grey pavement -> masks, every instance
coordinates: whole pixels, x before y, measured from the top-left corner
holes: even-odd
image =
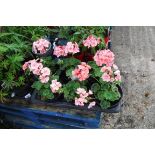
[[[101,128],[142,128],[155,128],[155,27],[119,27],[115,26],[117,27],[113,27],[112,36],[112,50],[116,56],[116,63],[119,67],[122,73],[123,82],[122,84],[124,93],[122,102],[123,106],[121,112],[116,114],[103,114]]]

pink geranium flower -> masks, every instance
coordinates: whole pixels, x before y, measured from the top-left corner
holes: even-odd
[[[116,75],[120,75],[120,71],[118,70],[117,70],[113,73]]]
[[[30,60],[29,63],[29,67],[30,71],[32,71],[38,68],[38,62],[34,59],[35,60]]]
[[[43,66],[41,62],[37,62],[37,60],[33,59],[35,60],[31,60],[27,62],[26,61],[22,68],[24,69],[22,70],[26,70],[28,67],[30,71],[34,73],[32,74],[39,75],[40,75],[40,72],[43,67]]]
[[[88,92],[83,88],[78,88],[76,92],[77,95],[78,93],[79,97],[76,97],[75,100],[75,105],[78,106],[84,106],[85,103],[88,103],[88,101],[91,97],[89,96],[93,94],[93,93],[90,89]],[[90,108],[92,107],[95,106],[95,102],[91,102],[89,106],[87,107]]]
[[[113,73],[116,75],[115,78],[116,81],[121,81],[121,78],[120,71],[118,70]]]
[[[43,67],[42,63],[39,62],[38,64],[38,62],[32,67],[36,66],[34,67],[37,67],[32,69],[31,67],[31,69],[33,73],[33,74],[38,75],[40,75],[40,73]]]
[[[49,81],[49,77],[51,72],[49,68],[47,67],[45,67],[41,69],[39,78],[42,83],[47,83]]]
[[[84,62],[81,62],[80,66],[79,64],[78,67],[80,69],[89,69],[90,71],[91,67],[89,65]]]
[[[109,82],[111,79],[110,75],[109,75],[106,73],[105,72],[102,76],[103,81]]]
[[[88,97],[89,94],[88,94],[84,88],[78,88],[76,93],[82,98],[84,98]]]
[[[117,81],[121,81],[121,75],[116,75],[115,80]]]
[[[63,56],[67,56],[67,53],[65,51],[65,46],[56,46],[53,53],[55,55],[58,57]]]
[[[90,89],[88,93],[90,95],[92,95],[93,93]]]
[[[56,78],[55,80],[52,80],[52,82],[50,86],[52,92],[54,93],[58,92],[58,91],[62,86],[62,85],[59,81],[58,83]]]
[[[89,35],[87,39],[83,41],[83,45],[86,47],[90,48],[91,47],[96,47],[100,42],[100,38],[96,38],[92,35],[90,35],[90,37]]]
[[[28,67],[29,63],[27,62],[26,61],[22,67],[23,70],[25,71]]]
[[[84,98],[75,98],[75,105],[78,106],[84,106],[84,102],[85,103],[89,102]]]
[[[79,65],[78,65],[76,69],[72,71],[72,76],[78,79],[80,80],[78,81],[83,81],[87,79],[89,76],[89,70],[92,68],[84,62],[83,62]]]
[[[118,69],[118,68],[114,63],[112,67],[107,66],[109,67],[105,66],[104,65],[101,69],[101,72],[103,72],[102,78],[104,82],[105,81],[108,82],[121,81],[121,77],[120,72]]]
[[[31,72],[35,75],[40,75],[40,69],[35,69]]]
[[[45,67],[41,69],[41,74],[44,76],[49,76],[50,74],[50,69],[47,67]]]
[[[49,80],[49,76],[46,76],[40,75],[39,78],[42,84],[43,83],[47,83]]]
[[[112,75],[113,72],[111,67],[104,66],[101,68],[101,72],[106,72],[110,75]]]
[[[54,53],[52,53],[58,57],[63,56],[67,56],[69,54],[74,54],[80,52],[79,49],[79,47],[77,43],[75,42],[76,43],[68,42],[66,46],[56,46],[54,50]]]
[[[42,39],[36,40],[38,41],[33,42],[33,50],[35,53],[39,53],[38,52],[42,54],[46,53],[46,52],[50,46],[52,44],[46,39],[40,38]]]
[[[115,64],[113,64],[113,66],[114,70],[118,70],[118,66]]]
[[[47,83],[49,80],[50,73],[50,69],[46,67],[43,68],[43,64],[41,62],[43,61],[41,60],[38,61],[38,58],[37,60],[33,59],[35,60],[31,60],[27,62],[25,62],[25,64],[23,66],[23,70],[27,69],[28,67],[29,69],[34,75],[38,75],[41,82],[43,83]]]
[[[94,58],[94,60],[98,66],[102,66],[104,64],[107,66],[112,66],[114,62],[114,56],[113,52],[112,52],[108,49],[109,50],[104,49],[106,50],[98,50],[95,55]]]
[[[80,52],[79,49],[78,44],[75,42],[76,43],[68,42],[65,48],[66,53],[74,54]]]
[[[96,104],[96,102],[94,100],[92,103],[91,101],[88,107],[88,109],[89,109],[95,106]]]
[[[80,95],[81,94],[86,94],[86,90],[83,88],[78,88],[76,92],[76,93]]]

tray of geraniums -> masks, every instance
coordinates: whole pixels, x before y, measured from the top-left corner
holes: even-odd
[[[121,82],[121,77],[120,72],[115,62],[115,55],[111,50],[107,49],[100,49],[102,40],[98,37],[91,35],[85,38],[82,42],[84,48],[79,47],[78,43],[69,41],[62,45],[55,45],[54,50],[50,56],[40,58],[27,61],[23,66],[23,70],[35,76],[35,81],[32,86],[34,89],[34,91],[31,98],[31,102],[35,104],[45,104],[53,106],[66,108],[86,110],[92,111],[115,112],[119,112],[121,104],[121,99],[123,94],[122,90],[120,86]],[[78,57],[81,52],[84,56],[81,58]],[[93,48],[93,51],[90,49]]]

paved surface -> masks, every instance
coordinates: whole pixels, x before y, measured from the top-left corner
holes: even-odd
[[[124,105],[121,112],[117,114],[107,114],[103,115],[103,120],[100,128],[155,128],[155,27],[113,27],[112,38],[112,49],[116,56],[116,62],[120,69],[122,73],[123,79],[123,90],[124,92],[123,101],[122,101]]]

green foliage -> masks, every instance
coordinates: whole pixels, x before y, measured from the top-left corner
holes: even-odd
[[[104,109],[109,107],[110,106],[110,102],[112,102],[119,99],[120,98],[120,94],[116,85],[114,84],[107,84],[103,85],[102,83],[101,88],[101,89],[97,91],[96,97],[100,100],[100,102],[101,108],[102,108]]]
[[[110,107],[110,103],[111,102],[104,100],[100,102],[100,105],[102,109],[106,109]]]
[[[23,76],[19,76],[18,81],[18,86],[24,85],[25,79],[25,77]]]
[[[32,86],[32,88],[36,89],[43,100],[49,99],[53,99],[54,98],[54,94],[51,92],[50,85],[49,83],[44,84],[39,81],[35,81]]]
[[[54,98],[54,94],[52,93],[50,89],[41,89],[43,90],[39,91],[39,95],[40,94],[42,99],[46,100],[47,99],[53,99]]]
[[[80,83],[76,81],[69,81],[68,83],[63,86],[63,89],[64,97],[67,101],[71,101],[75,99],[74,98],[76,97],[76,92],[77,88],[81,87],[80,86]]]
[[[24,82],[20,80],[19,82],[17,81],[19,80],[15,80],[15,76],[11,73],[7,73],[7,78],[3,79],[2,80],[2,86],[3,90],[7,91],[13,89],[15,87],[19,86],[19,83],[20,82],[22,85],[23,83]]]
[[[98,67],[94,61],[91,61],[87,63],[91,66],[92,70],[91,74],[92,76],[93,77],[101,77],[103,73],[101,71],[100,67]]]
[[[93,83],[91,87],[91,90],[95,93],[97,93],[100,89],[100,85],[97,83]]]
[[[0,101],[3,103],[5,101],[8,94],[7,92],[0,90]]]
[[[93,70],[93,74],[97,77],[101,77],[103,73],[101,71],[99,67],[94,67]]]
[[[57,65],[57,61],[56,60],[51,58],[52,57],[42,57],[43,62],[44,66],[51,68],[55,67]]]
[[[60,26],[59,29],[59,33],[58,37],[61,38],[65,38],[69,40],[70,40],[71,27],[69,26]]]
[[[70,67],[74,67],[75,68],[79,63],[80,65],[80,60],[76,59],[77,58],[69,57],[71,58],[67,58],[63,59],[63,66],[61,67],[62,71],[64,69],[68,69]]]
[[[39,81],[35,81],[32,86],[32,88],[33,88],[39,91],[39,89],[40,91],[43,86],[44,88],[44,84],[43,84]]]
[[[66,26],[60,26],[59,37],[68,39],[69,40],[73,42],[77,42],[80,46],[81,48],[82,42],[82,41],[86,39],[89,35],[93,35],[97,38],[100,37],[102,41],[100,45],[100,48],[104,48],[105,46],[104,40],[105,32],[106,27],[102,26],[68,26],[70,27]]]
[[[56,80],[55,79],[59,80],[59,76],[57,75],[52,75],[52,80]]]
[[[114,101],[118,99],[119,99],[120,95],[119,92],[114,91],[110,90],[105,90],[103,94],[102,94],[105,99],[109,101]]]
[[[117,88],[116,90],[110,89],[102,89],[101,87],[101,90],[97,92],[98,99],[101,100],[105,100],[114,101],[118,99],[119,99],[120,95],[120,93],[119,93]]]
[[[106,82],[101,79],[99,81],[101,85],[99,86],[101,86],[101,90],[107,90],[111,89],[111,84],[113,83]]]
[[[34,41],[39,38],[46,35],[56,33],[51,31],[53,29],[50,29],[46,27],[29,27],[23,26],[25,27],[2,27],[2,30],[0,34],[0,79],[0,83],[3,87],[1,91],[4,92],[8,91],[7,92],[11,91],[14,87],[19,87],[23,85],[26,81],[25,75],[21,75],[22,64],[24,63],[25,59],[33,59],[33,57],[31,53],[33,40]]]
[[[88,62],[88,63],[92,68],[91,77],[93,77],[95,81],[97,82],[92,84],[91,89],[94,93],[95,98],[99,100],[100,102],[101,108],[104,109],[109,107],[110,106],[110,102],[112,102],[119,99],[120,98],[120,94],[118,90],[117,83],[113,82],[113,83],[103,81],[101,78],[101,77],[103,73],[101,71],[100,73],[100,68],[95,64],[97,63],[90,61],[92,62]]]
[[[72,68],[67,69],[66,72],[66,76],[71,77],[72,75],[72,71],[75,69],[71,67]]]
[[[5,60],[0,61],[1,71],[2,72],[4,73],[0,76],[0,78],[3,83],[3,88],[7,90],[13,89],[13,87],[15,87],[23,85],[24,83],[25,78],[22,76],[17,77],[17,75],[19,71],[20,69],[21,71],[21,67],[23,59],[24,59],[22,55],[18,54],[13,54],[15,55],[7,55]]]
[[[88,64],[89,65],[93,68],[94,68],[98,67],[94,61],[89,61]]]
[[[16,39],[16,37],[21,38],[22,38],[26,41],[27,41],[32,44],[33,41],[37,40],[37,39],[50,34],[52,35],[56,35],[54,34],[58,33],[58,27],[51,27],[51,29],[47,28],[49,27],[43,26],[21,26],[23,27],[19,26],[14,26],[16,27],[2,27],[2,32],[0,36],[0,38],[2,37],[4,38],[5,36],[5,39],[11,36],[11,37],[8,41],[7,43],[12,40],[12,38],[12,36],[16,36],[14,37],[13,38],[14,39]]]

